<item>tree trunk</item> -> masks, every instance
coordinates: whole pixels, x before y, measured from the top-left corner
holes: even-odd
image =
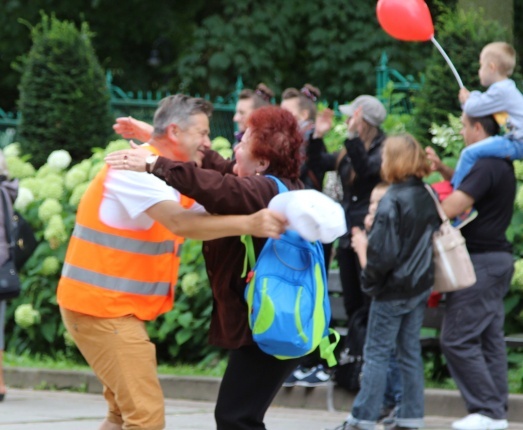
[[[494,1],[490,0],[458,0],[458,7],[466,10],[482,8],[485,13],[485,17],[489,19],[493,19],[498,21],[505,27],[509,29],[511,35],[513,35],[514,29],[514,0],[498,0]]]

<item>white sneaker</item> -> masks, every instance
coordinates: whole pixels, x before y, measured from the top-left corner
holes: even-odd
[[[508,421],[505,419],[497,420],[477,413],[473,413],[468,415],[462,419],[452,422],[452,429],[457,430],[504,430],[508,428]]]

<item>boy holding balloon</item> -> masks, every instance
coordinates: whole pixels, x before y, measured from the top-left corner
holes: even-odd
[[[507,130],[506,134],[490,137],[474,145],[466,147],[461,153],[452,181],[453,186],[456,190],[476,161],[481,158],[493,157],[504,158],[511,160],[523,159],[523,95],[517,88],[514,81],[508,78],[513,74],[516,61],[514,48],[506,42],[495,42],[487,44],[481,51],[479,75],[481,85],[488,87],[486,92],[474,91],[470,92],[463,86],[459,92],[459,97],[464,113],[471,117],[481,117],[493,114],[499,124]]]

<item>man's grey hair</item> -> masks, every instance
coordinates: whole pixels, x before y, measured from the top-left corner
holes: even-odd
[[[155,113],[153,122],[154,128],[154,135],[160,136],[165,134],[168,126],[174,123],[182,129],[184,129],[191,125],[191,117],[197,114],[203,113],[210,118],[212,114],[213,108],[211,103],[204,99],[191,97],[181,94],[170,96],[163,99],[159,102],[159,106]]]

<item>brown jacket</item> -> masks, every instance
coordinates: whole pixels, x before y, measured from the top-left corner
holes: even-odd
[[[155,164],[154,173],[183,194],[194,199],[205,207],[209,213],[225,215],[230,214],[250,214],[267,207],[270,200],[278,193],[276,184],[273,180],[262,175],[239,178],[232,173],[233,161],[225,160],[213,151],[208,151],[204,158],[202,168],[198,168],[195,163],[174,162],[160,156]],[[239,237],[227,237],[202,243],[208,276],[213,293],[214,302],[209,339],[211,344],[225,348],[232,349],[253,343],[247,319],[247,307],[244,299],[245,279],[241,277],[245,253],[245,249]],[[304,185],[299,181],[293,181],[279,177],[289,190],[302,189]],[[257,256],[266,240],[254,238],[254,245]]]

